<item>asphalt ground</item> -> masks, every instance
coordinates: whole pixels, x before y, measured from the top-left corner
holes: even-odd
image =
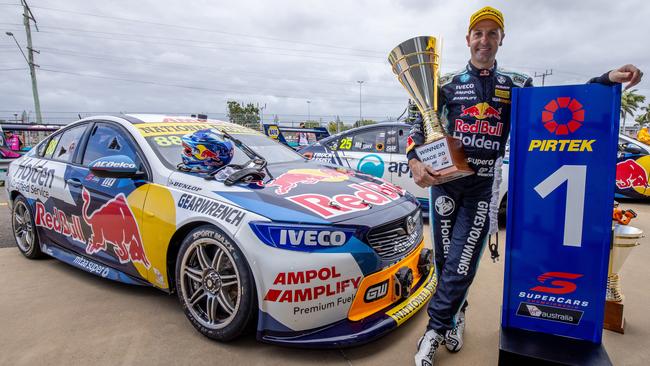
[[[102,279],[53,259],[32,261],[23,257],[15,246],[10,227],[9,212],[6,206],[0,206],[0,248],[0,290],[0,365],[71,365],[82,364],[105,365],[299,365],[412,365],[416,342],[423,333],[428,317],[422,310],[402,326],[379,340],[362,346],[340,350],[309,350],[285,348],[257,342],[253,333],[227,344],[211,341],[198,333],[186,319],[175,296],[170,296],[152,288],[131,286]],[[443,348],[436,356],[436,365],[495,365],[498,359],[498,345],[504,262],[491,263],[490,256],[486,250],[470,293],[464,349],[453,355]],[[603,343],[614,365],[650,365],[650,318],[648,314],[650,299],[650,240],[646,238],[628,259],[621,273],[623,290],[625,295],[626,333],[622,335],[608,331],[603,332]],[[625,202],[623,207],[634,209],[640,216],[631,223],[650,234],[650,203]],[[7,202],[3,192],[0,202]]]

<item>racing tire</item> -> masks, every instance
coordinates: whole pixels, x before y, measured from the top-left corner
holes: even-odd
[[[257,299],[253,275],[242,252],[230,239],[214,226],[204,225],[191,231],[182,242],[176,262],[176,289],[180,303],[187,317],[195,328],[206,337],[220,341],[228,341],[236,338],[249,329],[249,323],[255,319],[257,304]]]
[[[40,242],[34,221],[34,217],[30,207],[27,201],[22,195],[18,195],[15,199],[13,203],[12,217],[11,218],[13,235],[19,250],[24,256],[30,259],[37,259],[46,257],[42,251],[41,252]]]

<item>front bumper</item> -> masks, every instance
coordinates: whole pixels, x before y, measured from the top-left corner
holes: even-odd
[[[367,343],[384,335],[402,324],[426,305],[435,291],[437,280],[435,270],[432,265],[428,273],[420,276],[414,284],[409,296],[401,301],[394,302],[377,311],[361,317],[355,309],[354,303],[362,302],[365,295],[363,284],[360,286],[349,314],[348,318],[322,327],[296,332],[278,332],[266,330],[258,331],[257,337],[260,341],[287,346],[311,348],[334,348],[345,347]],[[419,256],[424,244],[420,244],[415,251],[401,261],[383,271],[385,275],[391,277],[400,268],[406,266],[410,268],[417,265],[417,261],[413,261],[413,256]],[[394,296],[390,292],[387,297]],[[391,290],[394,285],[391,281]],[[372,275],[363,280],[369,279]]]

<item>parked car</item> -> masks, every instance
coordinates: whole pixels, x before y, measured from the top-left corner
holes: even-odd
[[[616,197],[621,198],[646,199],[650,199],[650,146],[620,133],[619,138],[619,150],[617,158],[616,183]]]
[[[57,131],[10,165],[6,187],[12,212],[12,225],[19,251],[29,259],[48,255],[100,277],[131,284],[152,286],[169,293],[176,293],[188,319],[199,332],[216,340],[231,340],[253,325],[259,340],[287,345],[336,347],[365,342],[380,336],[403,323],[426,304],[436,286],[431,250],[424,248],[423,229],[419,205],[415,197],[385,180],[308,160],[286,147],[253,130],[222,121],[149,115],[125,115],[88,117]],[[181,135],[208,128],[213,129],[235,146],[231,173],[196,175],[178,169],[182,154]]]
[[[355,128],[332,136],[331,136],[300,150],[303,155],[315,161],[331,163],[357,170],[364,173],[385,179],[395,185],[402,187],[417,197],[423,208],[423,212],[428,215],[429,205],[429,190],[416,185],[409,168],[406,156],[406,141],[409,133],[410,125],[398,122],[387,122]],[[501,183],[498,201],[505,212],[505,194],[507,190],[507,165],[503,172],[506,176]]]
[[[281,126],[274,124],[264,124],[264,133],[268,136],[296,150],[298,150],[304,147],[299,145],[299,135],[304,133],[304,138],[307,143],[312,143],[327,137],[330,135],[327,129],[323,127],[305,128]]]

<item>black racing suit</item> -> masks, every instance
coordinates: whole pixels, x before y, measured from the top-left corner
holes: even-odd
[[[440,334],[454,327],[456,314],[467,305],[465,298],[475,275],[488,235],[498,230],[497,215],[501,166],[510,130],[511,98],[513,88],[533,86],[530,76],[497,68],[496,63],[491,70],[477,69],[469,62],[465,69],[441,77],[439,85],[438,106],[441,121],[448,134],[461,139],[469,166],[474,170],[475,174],[431,187],[430,196],[430,223],[435,252],[435,262],[438,279],[437,289],[428,306],[429,320],[428,329],[434,329]],[[414,148],[424,142],[422,119],[418,118],[413,125],[409,136],[406,150],[408,159],[418,158]],[[606,74],[589,81],[611,85]]]

